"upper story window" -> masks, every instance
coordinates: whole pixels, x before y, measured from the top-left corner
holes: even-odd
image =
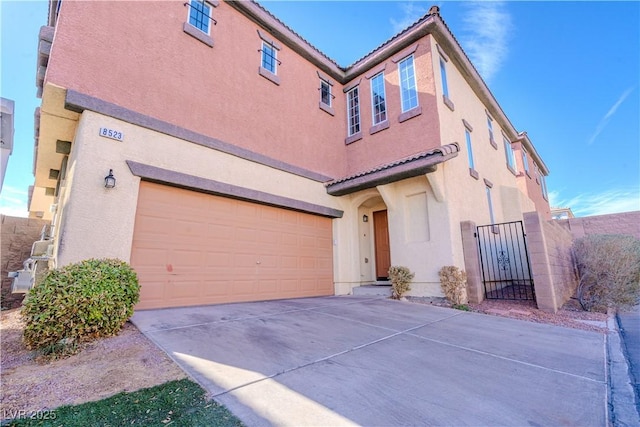
[[[495,141],[493,127],[493,120],[487,113],[487,124],[490,144],[495,148],[497,149],[497,145]]]
[[[387,120],[386,101],[384,73],[380,73],[371,79],[371,90],[373,121],[374,125],[378,124]]]
[[[473,154],[473,150],[471,137],[471,133],[469,129],[465,129],[465,136],[466,144],[468,155],[468,162],[470,170],[475,172],[475,163]],[[472,173],[473,176],[473,172]]]
[[[522,152],[523,167],[526,174],[530,176],[529,164],[528,159],[528,154],[524,148],[523,147]]]
[[[212,8],[218,6],[218,0],[210,0],[206,1],[202,0],[190,0],[184,3],[188,10],[188,16],[186,21],[183,26],[183,31],[187,34],[202,42],[210,47],[214,46],[213,40],[210,35],[211,31],[211,24],[215,25],[216,21],[212,17]]]
[[[548,196],[546,183],[545,176],[541,174],[540,175],[540,179],[542,191],[543,196],[545,200],[548,200]]]
[[[348,135],[351,136],[356,134],[360,132],[360,119],[359,96],[359,87],[355,87],[347,92],[347,97],[348,131]]]
[[[446,67],[445,62],[441,57],[439,60],[441,76],[443,94],[445,98],[449,98],[448,84],[447,79]]]
[[[399,73],[401,93],[401,100],[402,112],[408,111],[418,106],[418,100],[414,67],[414,58],[412,54],[410,56],[399,62],[398,69],[399,67]]]
[[[277,74],[277,51],[273,45],[263,41],[262,45],[261,54],[261,67],[266,70],[275,75]]]
[[[320,82],[320,102],[326,105],[327,106],[331,107],[332,101],[331,86],[328,81],[322,80]]]
[[[508,168],[514,173],[517,173],[517,168],[516,164],[515,155],[512,147],[510,141],[505,137],[503,137],[506,159]]]
[[[194,27],[209,35],[210,24],[211,8],[209,4],[202,0],[190,0],[189,15],[189,23]]]
[[[456,110],[455,109],[454,105],[450,98],[448,85],[447,66],[446,64],[449,60],[446,54],[439,44],[435,44],[439,53],[439,64],[441,81],[443,96],[442,95],[443,103],[452,111]]]

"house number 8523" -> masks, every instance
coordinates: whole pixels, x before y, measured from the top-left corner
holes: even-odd
[[[99,130],[99,135],[103,137],[114,139],[119,141],[123,141],[123,136],[122,132],[114,130],[109,128],[101,127]]]

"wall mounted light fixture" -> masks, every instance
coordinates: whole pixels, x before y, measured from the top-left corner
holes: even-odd
[[[104,184],[105,188],[114,188],[116,184],[116,180],[114,176],[113,175],[113,170],[111,169],[110,168],[109,173],[104,179]]]
[[[369,219],[367,215],[365,213],[362,218],[363,222],[368,222],[368,218]]]

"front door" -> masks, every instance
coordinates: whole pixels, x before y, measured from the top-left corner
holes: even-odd
[[[390,248],[388,226],[387,210],[383,210],[381,211],[373,212],[374,235],[376,270],[376,276],[377,280],[388,280],[388,270],[391,265],[390,258]]]

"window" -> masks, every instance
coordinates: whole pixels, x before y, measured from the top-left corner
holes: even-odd
[[[528,159],[528,155],[525,149],[523,147],[522,152],[523,167],[528,176],[530,174]]]
[[[540,180],[542,189],[542,193],[545,200],[548,200],[548,196],[546,182],[544,175],[540,174]]]
[[[321,80],[320,93],[320,98],[321,103],[326,105],[330,107],[332,101],[331,86],[327,81],[323,80]]]
[[[414,59],[412,54],[410,56],[399,62],[399,72],[401,92],[401,100],[402,112],[405,112],[418,106],[418,99],[416,85],[416,81],[414,69]]]
[[[441,57],[439,61],[440,65],[440,69],[442,82],[442,86],[443,94],[445,98],[449,98],[448,86],[447,79],[446,68],[444,60]]]
[[[493,205],[492,201],[491,188],[489,185],[486,185],[485,188],[488,204],[489,209],[490,221],[491,224],[495,224],[495,219]]]
[[[507,164],[508,168],[514,173],[517,173],[517,169],[515,159],[515,155],[510,142],[505,138],[503,138],[505,148],[505,152]]]
[[[497,149],[497,145],[494,138],[493,125],[492,126],[493,121],[491,117],[487,114],[487,122],[489,137],[490,144],[495,148]]]
[[[203,32],[208,35],[209,33],[209,28],[211,12],[211,8],[209,4],[208,4],[202,0],[190,0],[189,15],[189,24]]]
[[[473,154],[471,138],[470,131],[467,129],[465,129],[465,133],[466,143],[468,154],[468,158],[469,168],[473,171],[475,171],[475,166]]]
[[[348,119],[348,128],[349,136],[355,135],[360,132],[360,122],[359,99],[359,89],[360,88],[356,87],[347,92]]]
[[[262,68],[270,72],[275,75],[277,70],[276,63],[277,65],[277,51],[273,45],[263,41],[262,45],[261,54],[262,52],[261,64]]]
[[[371,79],[371,92],[372,102],[373,124],[375,125],[387,120],[385,87],[384,80],[384,74],[380,73]]]

